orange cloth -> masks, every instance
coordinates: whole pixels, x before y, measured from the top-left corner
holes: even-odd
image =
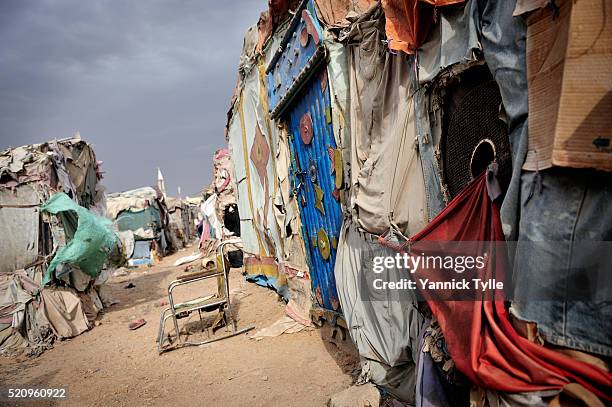
[[[385,29],[390,49],[398,51],[402,51],[408,54],[414,54],[427,37],[430,29],[434,22],[435,7],[461,3],[465,2],[465,0],[382,0],[382,6],[386,17]]]

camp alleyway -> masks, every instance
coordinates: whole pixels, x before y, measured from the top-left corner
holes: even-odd
[[[62,405],[71,406],[203,405],[237,406],[241,405],[264,406],[284,404],[299,406],[325,405],[330,396],[349,387],[352,382],[351,372],[359,366],[354,350],[347,344],[333,338],[330,328],[303,331],[295,334],[255,340],[246,335],[197,347],[186,348],[158,355],[155,339],[157,334],[161,300],[167,299],[167,284],[177,276],[184,274],[183,267],[172,266],[175,260],[185,255],[185,250],[164,259],[159,265],[149,268],[131,270],[126,276],[113,277],[108,283],[112,297],[120,302],[104,310],[95,323],[94,328],[72,339],[55,343],[53,348],[37,358],[0,358],[0,375],[3,386],[48,388],[68,387],[68,399],[59,401],[39,401],[35,405],[46,406]],[[284,306],[273,292],[246,282],[238,269],[233,269],[230,283],[239,314],[239,323],[255,324],[258,328],[269,326],[284,315]],[[130,332],[127,324],[137,317],[146,319],[147,325]],[[200,294],[191,289],[185,292],[186,297]],[[193,335],[205,338],[196,326]],[[135,285],[131,290],[123,288],[130,282]],[[23,405],[1,401],[0,405]],[[197,322],[197,315],[186,324]],[[211,284],[199,287],[210,290]]]
[[[170,197],[160,168],[150,185],[111,194],[103,186],[103,169],[91,144],[79,135],[0,151],[0,387],[68,388],[67,400],[41,399],[39,405],[157,405],[422,406],[603,406],[612,403],[612,273],[612,157],[610,147],[612,136],[612,6],[610,0],[274,0],[245,34],[225,128],[226,143],[212,156],[212,182],[192,197]],[[382,259],[409,252],[425,256],[436,251],[454,254],[454,266],[418,266],[409,273],[391,261],[378,271]],[[440,290],[377,289],[371,278],[427,280]],[[487,282],[486,289],[461,298],[462,291],[443,284],[461,275]],[[20,404],[0,397],[0,404]]]

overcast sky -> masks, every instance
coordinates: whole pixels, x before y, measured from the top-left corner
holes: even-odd
[[[176,195],[177,185],[182,187],[183,195],[197,192],[211,180],[212,156],[217,148],[226,146],[223,133],[229,101],[236,82],[238,61],[245,31],[258,20],[260,12],[267,7],[267,0],[108,0],[0,0],[0,149],[71,136],[78,129],[83,139],[92,143],[106,173],[103,182],[110,191],[120,191],[150,185],[155,181],[157,166],[163,170],[168,194]]]

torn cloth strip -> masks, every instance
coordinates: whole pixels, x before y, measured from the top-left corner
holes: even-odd
[[[286,276],[280,272],[274,257],[256,257],[247,257],[244,262],[245,277],[247,281],[253,282],[261,286],[273,289],[286,300],[289,300],[289,296]]]
[[[612,375],[592,365],[578,362],[556,352],[529,341],[518,334],[511,324],[508,312],[503,301],[436,301],[428,300],[428,304],[443,330],[449,350],[458,369],[478,386],[508,392],[527,392],[561,388],[571,382],[577,382],[600,397],[612,400]],[[491,259],[487,264],[483,279],[495,278],[502,282],[505,273],[509,268],[505,253],[495,253],[494,248],[496,243],[504,240],[498,208],[490,199],[487,192],[485,173],[466,187],[427,227],[413,237],[410,241],[459,241],[482,242]],[[442,280],[443,276],[435,274],[447,272],[443,270],[417,270],[413,277]]]

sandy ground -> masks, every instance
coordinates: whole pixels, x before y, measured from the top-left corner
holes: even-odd
[[[183,273],[184,266],[172,267],[174,260],[191,253],[189,248],[165,259],[156,267],[131,270],[128,276],[112,278],[109,283],[112,296],[121,302],[105,310],[96,327],[75,338],[55,343],[55,347],[37,358],[0,359],[0,387],[68,387],[68,399],[17,404],[0,401],[0,405],[133,406],[147,405],[184,406],[318,406],[325,405],[330,396],[350,386],[358,363],[349,338],[343,342],[331,338],[331,330],[327,327],[255,341],[248,336],[257,330],[270,325],[283,315],[283,304],[272,291],[246,282],[238,269],[231,270],[230,285],[238,318],[239,328],[255,323],[254,331],[207,345],[179,349],[159,355],[156,346],[160,311],[159,301],[165,297],[168,283]],[[211,279],[198,286],[194,285],[178,294],[192,297],[208,293],[216,282]],[[197,313],[189,318],[178,320],[181,325],[193,330],[199,328]],[[128,330],[127,324],[134,318],[145,318],[148,324],[134,331]],[[132,282],[136,288],[124,289],[127,282]],[[194,337],[206,337],[198,332]]]

